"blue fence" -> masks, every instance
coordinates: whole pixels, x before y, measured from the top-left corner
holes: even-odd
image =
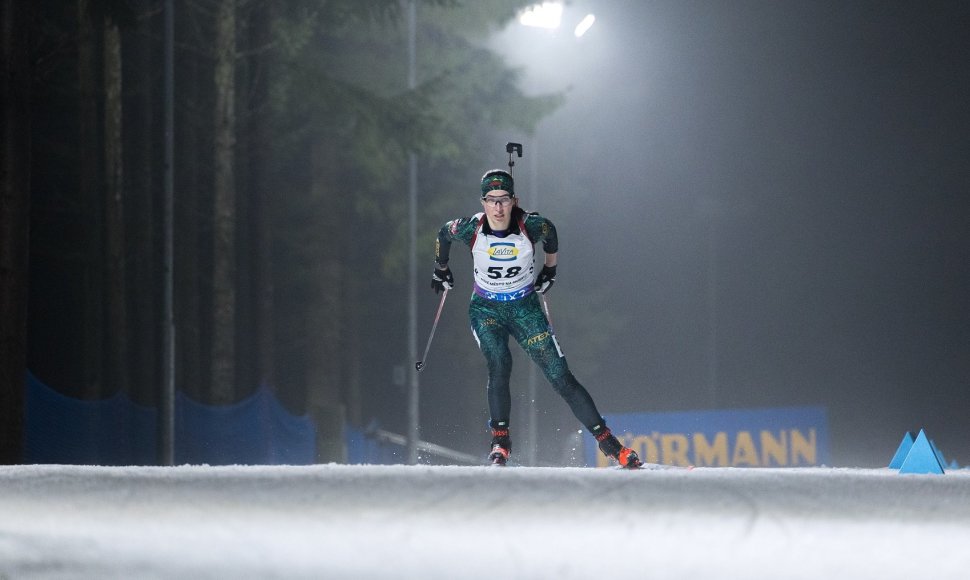
[[[82,400],[60,394],[28,372],[26,392],[24,463],[52,464],[133,465],[151,465],[156,463],[156,409],[135,403],[122,393],[98,401]],[[316,457],[316,430],[309,416],[295,416],[286,411],[269,388],[263,386],[250,396],[235,404],[223,406],[203,405],[178,392],[175,401],[175,463],[222,465],[241,464],[313,464]]]

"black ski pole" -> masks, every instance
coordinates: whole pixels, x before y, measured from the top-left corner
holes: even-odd
[[[415,363],[415,367],[418,372],[422,371],[425,365],[425,359],[427,358],[430,347],[446,298],[448,294],[448,289],[445,289],[442,294],[429,337],[421,360],[420,360]]]

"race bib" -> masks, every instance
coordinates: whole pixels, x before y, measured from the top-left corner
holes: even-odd
[[[485,298],[502,301],[519,299],[532,292],[535,276],[533,261],[534,253],[531,241],[523,234],[511,234],[503,238],[479,233],[472,248],[476,292]]]

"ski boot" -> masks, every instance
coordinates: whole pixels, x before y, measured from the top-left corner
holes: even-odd
[[[609,457],[614,458],[622,468],[631,469],[638,469],[643,465],[636,452],[629,448],[624,446],[611,432],[609,428],[605,428],[595,435],[599,447],[602,452]]]
[[[506,466],[511,452],[511,442],[508,429],[492,427],[491,451],[488,457],[489,464],[496,466]]]

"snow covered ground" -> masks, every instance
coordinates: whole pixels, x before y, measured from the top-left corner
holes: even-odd
[[[630,472],[613,469],[322,465],[305,467],[140,467],[26,466],[0,467],[0,579],[43,578],[533,578],[906,578],[970,578],[970,472],[963,470],[942,475],[901,476],[892,471],[824,468],[652,470]]]

